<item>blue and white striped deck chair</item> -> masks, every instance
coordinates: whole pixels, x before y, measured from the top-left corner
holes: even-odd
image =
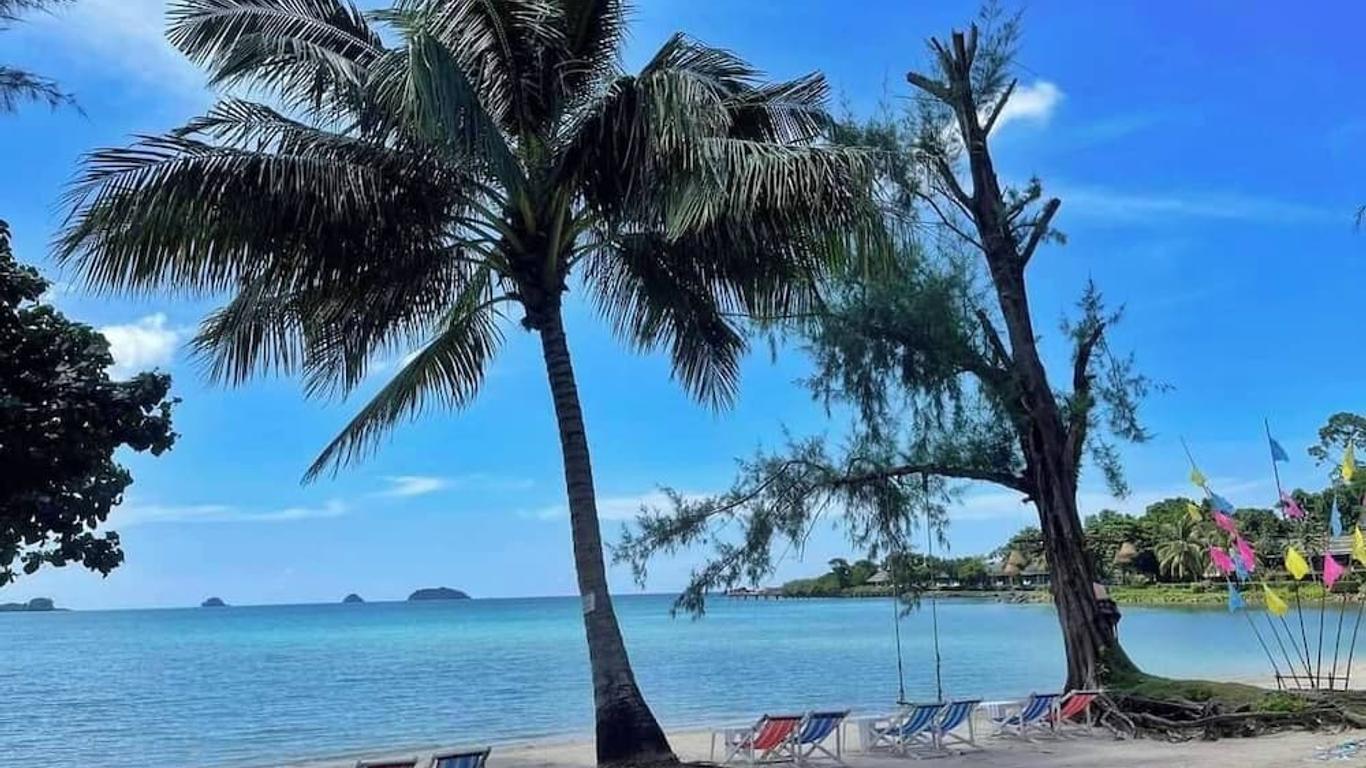
[[[1036,694],[1029,695],[1018,713],[1005,717],[993,719],[997,727],[996,735],[1008,735],[1030,741],[1029,735],[1033,731],[1051,731],[1053,721],[1050,716],[1054,711],[1061,694],[1056,693],[1044,694]]]
[[[803,719],[795,740],[795,756],[798,763],[814,760],[829,759],[840,765],[844,765],[842,758],[843,741],[842,726],[850,712],[846,711],[814,711],[807,714]],[[823,743],[834,733],[834,752]]]
[[[419,761],[415,756],[411,758],[398,758],[380,759],[372,760],[364,759],[357,761],[355,768],[417,768]]]
[[[933,727],[944,707],[943,703],[910,704],[883,726],[873,725],[864,744],[867,751],[887,750],[901,752],[934,749]]]
[[[428,768],[483,768],[486,762],[491,750],[487,748],[480,750],[470,750],[444,753],[433,755]]]
[[[943,713],[933,728],[937,745],[941,749],[945,749],[951,745],[977,749],[982,749],[975,741],[973,715],[981,700],[962,700],[952,702],[944,707]],[[966,723],[966,737],[957,731]]]

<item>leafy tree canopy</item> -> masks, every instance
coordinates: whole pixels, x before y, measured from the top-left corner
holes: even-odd
[[[96,533],[133,479],[113,458],[121,446],[158,456],[171,447],[176,437],[171,424],[170,376],[145,372],[125,381],[111,381],[106,370],[113,362],[106,339],[89,326],[71,321],[40,299],[49,285],[35,269],[16,263],[11,249],[8,226],[0,222],[0,355],[0,477],[0,587],[45,565],[62,566],[73,561],[106,575],[123,560],[117,532]]]

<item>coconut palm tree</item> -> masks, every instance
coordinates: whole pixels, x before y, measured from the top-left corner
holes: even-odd
[[[180,129],[91,155],[71,191],[69,220],[57,254],[97,287],[125,291],[165,290],[231,298],[203,322],[193,344],[215,379],[234,384],[262,372],[299,373],[310,395],[348,394],[383,360],[407,356],[396,374],[323,451],[306,474],[309,478],[362,457],[397,423],[432,405],[459,408],[474,399],[504,338],[510,311],[540,340],[559,431],[577,572],[592,668],[599,763],[672,759],[670,748],[636,685],[607,588],[588,442],[562,316],[563,296],[578,286],[628,346],[669,351],[675,377],[698,399],[718,407],[735,396],[745,317],[804,313],[815,298],[813,284],[862,232],[877,232],[868,207],[869,160],[861,151],[825,146],[827,84],[818,74],[772,83],[735,55],[674,35],[632,76],[619,63],[629,9],[619,0],[401,0],[392,9],[366,15],[346,0],[180,0],[170,11],[169,38],[222,89],[258,99],[228,98]]]
[[[0,114],[14,112],[22,101],[41,101],[55,107],[65,104],[74,104],[73,98],[61,90],[55,81],[28,71],[0,64]],[[70,2],[70,0],[0,0],[0,32],[19,20],[22,13],[45,10],[53,6]]]
[[[1208,526],[1202,521],[1194,521],[1183,515],[1159,525],[1157,540],[1154,549],[1160,571],[1172,578],[1181,581],[1198,578],[1203,574],[1208,562],[1208,549],[1213,539]]]

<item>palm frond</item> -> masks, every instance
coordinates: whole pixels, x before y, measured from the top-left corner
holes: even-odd
[[[740,361],[748,345],[731,314],[743,311],[743,301],[734,284],[711,270],[715,262],[694,251],[695,242],[670,242],[658,235],[624,235],[592,253],[585,266],[584,281],[598,308],[619,336],[641,350],[668,347],[675,376],[693,396],[716,407],[730,404],[738,392]]]
[[[561,25],[563,29],[563,45],[543,48],[536,66],[542,81],[541,89],[550,109],[570,113],[600,91],[601,86],[620,74],[622,49],[631,8],[625,0],[560,0]]]
[[[459,176],[395,150],[301,127],[298,123],[281,123],[289,138],[260,150],[212,144],[184,132],[145,138],[129,148],[100,150],[92,155],[67,196],[71,214],[58,239],[58,259],[75,264],[91,284],[115,290],[143,290],[160,286],[194,292],[225,291],[271,267],[290,270],[291,279],[305,282],[323,274],[346,274],[378,247],[401,248],[444,240],[449,216],[461,212],[460,194],[470,194]]]
[[[448,408],[460,408],[469,403],[478,392],[489,363],[503,341],[497,309],[500,297],[488,297],[488,285],[478,285],[476,280],[459,297],[435,336],[425,347],[403,363],[399,371],[326,447],[306,472],[305,482],[314,479],[329,467],[337,469],[366,455],[401,420],[415,416],[433,404]]]
[[[169,9],[168,39],[192,61],[207,68],[211,84],[254,86],[279,97],[291,107],[327,110],[332,114],[356,111],[364,107],[358,95],[367,68],[385,51],[379,34],[370,27],[363,14],[350,0],[179,0]]]

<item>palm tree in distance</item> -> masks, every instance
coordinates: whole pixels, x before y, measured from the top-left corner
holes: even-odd
[[[731,53],[675,35],[633,76],[619,64],[629,9],[619,0],[401,0],[389,10],[364,15],[347,0],[180,0],[170,11],[169,38],[219,86],[259,100],[228,98],[178,130],[91,155],[69,193],[70,219],[58,242],[58,255],[99,288],[231,297],[204,321],[193,344],[214,379],[232,384],[262,372],[299,373],[309,395],[345,395],[363,381],[375,361],[414,350],[394,376],[323,451],[307,473],[308,479],[364,456],[397,423],[432,405],[459,408],[475,398],[515,307],[522,326],[539,337],[558,425],[596,707],[598,761],[603,764],[675,759],[635,682],[608,592],[588,444],[560,308],[571,284],[587,294],[620,337],[637,349],[667,348],[676,378],[698,399],[718,407],[736,395],[745,317],[804,313],[815,299],[813,282],[838,262],[850,239],[878,231],[867,204],[870,172],[863,152],[823,145],[828,85],[817,74],[774,84]]]
[[[74,99],[66,93],[51,79],[17,68],[0,64],[0,114],[15,112],[22,101],[34,101],[45,102],[54,107],[75,104]],[[0,32],[19,21],[21,14],[45,10],[56,5],[69,3],[71,0],[0,0]]]
[[[1201,521],[1193,521],[1184,514],[1159,526],[1154,551],[1160,570],[1171,578],[1182,581],[1198,578],[1202,576],[1208,564],[1208,549],[1213,539],[1210,529]]]

